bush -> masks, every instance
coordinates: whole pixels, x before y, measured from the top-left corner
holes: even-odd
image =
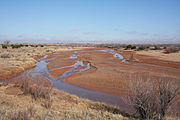
[[[3,54],[2,53],[1,58],[9,58],[12,57],[8,54]]]
[[[132,46],[131,49],[136,49],[136,46]]]
[[[179,87],[172,83],[168,82],[161,81],[156,84],[152,82],[148,81],[145,82],[140,79],[137,81],[134,82],[136,83],[131,82],[129,87],[130,89],[129,99],[131,104],[133,105],[137,112],[139,116],[139,118],[144,120],[149,119],[147,120],[151,119],[164,120],[166,115],[169,108],[172,104],[174,99],[177,95],[178,93]]]
[[[143,46],[138,47],[139,52],[141,50],[145,50],[145,46],[141,45]]]
[[[154,49],[152,50],[160,50],[162,49],[158,46],[154,46]]]
[[[165,49],[165,53],[174,53],[180,51],[180,48],[178,47],[170,47]]]
[[[38,45],[29,45],[32,47],[38,47]]]
[[[13,44],[11,45],[12,49],[17,48],[21,48],[23,46],[19,45],[15,45]]]
[[[24,79],[22,83],[18,83],[20,84],[19,86],[21,87],[24,94],[31,94],[34,99],[37,100],[39,98],[50,99],[52,90],[52,85],[45,85],[44,81],[37,77],[36,80],[32,80],[34,79],[30,76],[29,76],[25,79]]]
[[[30,45],[25,45],[25,47],[28,47]]]
[[[9,45],[11,41],[9,40],[5,40],[4,43],[4,45],[8,46]]]
[[[40,45],[40,47],[44,47],[44,45]]]
[[[126,49],[131,49],[132,47],[132,45],[128,45],[127,44]]]
[[[8,46],[6,45],[2,45],[3,50],[4,49],[7,49]]]

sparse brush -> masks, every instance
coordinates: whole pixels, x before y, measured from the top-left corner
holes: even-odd
[[[165,53],[168,53],[166,54],[171,53],[175,53],[179,51],[180,51],[180,47],[170,47],[165,49]]]
[[[36,80],[36,83],[31,76],[27,76],[29,77],[25,78],[22,83],[19,83],[22,85],[20,85],[24,94],[31,94],[34,99],[37,100],[39,98],[50,99],[52,90],[52,85],[46,85],[46,87],[44,83],[42,79],[41,81],[39,77],[39,80]]]
[[[3,50],[4,49],[7,49],[9,47],[6,45],[2,45]]]
[[[3,58],[9,58],[12,57],[8,54],[2,54],[0,57]]]
[[[146,47],[142,45],[140,46],[139,46],[137,50],[139,51],[147,49],[146,48]]]
[[[172,104],[174,99],[177,95],[178,93],[179,87],[169,81],[168,82],[162,81],[156,83],[156,84],[150,81],[150,80],[145,81],[144,82],[140,76],[137,77],[139,78],[135,80],[130,82],[129,87],[130,91],[129,96],[129,103],[135,108],[137,113],[138,113],[140,119],[145,120],[155,119],[160,120],[165,120],[166,115],[168,110]]]

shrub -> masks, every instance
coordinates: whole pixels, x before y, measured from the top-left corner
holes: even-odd
[[[9,45],[11,41],[9,40],[5,40],[4,43],[4,45],[8,46]]]
[[[132,46],[131,49],[136,49],[136,46]]]
[[[40,45],[40,47],[44,47],[44,45]]]
[[[24,94],[31,94],[34,99],[37,100],[39,98],[50,99],[52,90],[52,85],[45,85],[44,81],[37,77],[36,80],[32,80],[34,79],[30,76],[29,75],[26,79],[25,78],[21,84],[20,82],[20,85]]]
[[[12,57],[8,54],[3,54],[2,53],[1,58],[9,58]]]
[[[19,45],[20,47],[24,47],[24,45],[22,44]]]
[[[143,46],[138,47],[139,52],[141,50],[145,50],[145,46],[141,45]]]
[[[160,50],[162,49],[158,46],[154,46],[154,49],[152,50]]]
[[[126,49],[131,49],[132,47],[132,45],[128,45],[127,44]]]
[[[146,48],[149,49],[151,47],[147,46]]]
[[[21,48],[23,46],[19,45],[15,45],[13,44],[11,45],[12,49],[17,48]]]
[[[171,106],[174,99],[177,95],[178,93],[179,87],[174,84],[169,82],[165,82],[161,81],[157,83],[157,86],[155,83],[148,81],[144,82],[140,79],[137,79],[139,80],[134,82],[136,83],[130,82],[130,87],[129,85],[130,91],[129,98],[131,105],[133,105],[137,112],[139,116],[139,118],[144,120],[149,119],[147,120],[151,119],[164,120],[168,110],[170,106]]]
[[[178,47],[170,47],[165,49],[165,53],[174,53],[180,51],[180,48]]]
[[[32,47],[38,47],[38,45],[29,45]]]
[[[25,47],[26,47],[30,46],[26,44]]]
[[[6,45],[2,45],[3,50],[4,49],[7,49],[8,46]]]

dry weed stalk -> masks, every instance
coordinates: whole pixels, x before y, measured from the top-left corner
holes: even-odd
[[[172,104],[174,99],[177,95],[178,93],[179,87],[174,84],[173,82],[167,81],[166,82],[161,80],[159,80],[161,81],[156,83],[149,80],[144,81],[141,76],[135,76],[135,80],[131,81],[133,80],[131,78],[129,86],[130,93],[128,97],[129,102],[130,100],[129,104],[133,105],[133,106],[138,114],[139,118],[145,120],[155,119],[160,120],[165,120],[166,115],[168,111],[168,110]]]
[[[52,90],[52,86],[51,84],[49,85],[50,84],[45,84],[45,82],[39,77],[38,76],[34,78],[34,77],[29,76],[31,75],[26,75],[28,76],[24,79],[26,80],[23,80],[22,84],[20,85],[24,94],[31,94],[32,96],[35,100],[39,98],[50,99]]]

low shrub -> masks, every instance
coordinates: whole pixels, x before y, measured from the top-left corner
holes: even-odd
[[[138,51],[143,50],[147,49],[146,48],[146,47],[142,45],[143,46],[138,47],[137,51],[138,49]]]
[[[165,49],[165,53],[175,53],[179,51],[180,51],[180,47],[170,47]]]
[[[21,87],[24,94],[31,94],[32,97],[36,100],[39,98],[50,99],[52,90],[52,85],[47,85],[39,78],[38,77],[36,78],[35,79],[30,76],[28,76],[28,77],[24,79],[22,83],[21,82],[19,86]]]
[[[15,45],[13,44],[11,45],[12,49],[19,48],[23,47],[20,45]]]
[[[154,49],[152,50],[160,50],[162,49],[158,46],[154,46]]]
[[[44,47],[44,45],[40,45],[40,47]]]
[[[0,57],[3,58],[9,58],[12,57],[8,54],[2,54]]]
[[[127,45],[126,47],[127,49],[131,49],[132,47],[132,45]]]
[[[130,81],[129,87],[130,91],[129,98],[130,103],[136,110],[139,116],[139,119],[146,120],[156,119],[157,120],[165,120],[168,110],[172,104],[174,99],[178,94],[179,87],[175,84],[169,81],[161,81],[157,83],[154,83],[148,80],[147,81],[143,81],[138,75],[139,80],[138,78],[137,81]]]
[[[125,50],[132,49],[136,49],[136,46],[128,45],[125,47]]]
[[[6,45],[2,45],[3,50],[4,49],[7,49],[9,47]]]
[[[132,46],[131,49],[136,49],[136,46]]]
[[[29,45],[32,47],[38,47],[38,45]]]
[[[146,48],[149,49],[151,47],[147,46]]]

